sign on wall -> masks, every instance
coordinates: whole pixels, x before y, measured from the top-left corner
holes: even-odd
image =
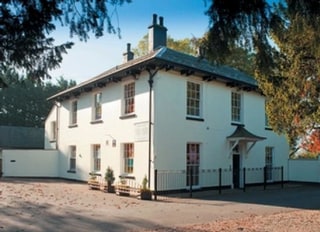
[[[135,123],[135,141],[148,141],[148,121],[143,122]]]

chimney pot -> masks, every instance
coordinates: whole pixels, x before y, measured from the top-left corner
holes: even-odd
[[[156,25],[157,23],[157,14],[153,14],[153,21],[152,25]]]
[[[161,16],[160,18],[159,16],[159,22],[160,26],[163,26],[164,25],[163,20],[165,19]]]

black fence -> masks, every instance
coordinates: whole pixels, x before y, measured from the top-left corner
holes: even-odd
[[[154,181],[155,184],[154,195],[155,200],[159,196],[166,196],[171,195],[173,196],[181,193],[185,196],[192,197],[192,194],[197,191],[214,190],[221,194],[223,190],[232,188],[241,189],[245,192],[248,187],[253,186],[263,186],[264,191],[268,185],[279,183],[282,189],[284,185],[284,171],[283,167],[261,167],[259,168],[251,168],[233,169],[229,168],[209,169],[204,169],[196,170],[192,169],[186,170],[155,170]]]

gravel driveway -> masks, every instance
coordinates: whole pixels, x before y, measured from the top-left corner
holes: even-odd
[[[179,232],[186,231],[246,231],[250,232],[257,231],[320,231],[320,185],[286,184],[284,189],[276,188],[263,191],[261,187],[248,189],[246,193],[234,190],[226,190],[220,195],[215,191],[193,194],[194,198],[169,198],[158,201],[142,201],[135,198],[115,196],[117,195],[88,189],[86,184],[77,182],[48,179],[24,179],[9,178],[0,180],[0,231],[117,231],[175,231]]]

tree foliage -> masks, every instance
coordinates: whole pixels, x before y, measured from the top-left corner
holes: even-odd
[[[15,126],[38,127],[43,127],[45,118],[46,118],[54,102],[47,101],[47,98],[65,89],[75,85],[75,81],[69,81],[62,78],[58,79],[56,84],[52,84],[51,82],[41,83],[35,83],[18,75],[17,73],[10,69],[8,69],[5,76],[0,76],[2,78],[11,86],[8,88],[0,89],[0,125]]]
[[[197,48],[200,43],[200,40],[196,38],[189,39],[189,38],[178,40],[173,39],[170,35],[167,38],[167,47],[190,55],[196,55],[197,53]],[[139,57],[148,54],[148,34],[147,34],[139,41],[137,47],[132,49],[135,55],[135,56]]]
[[[53,1],[49,0],[3,0],[0,4],[0,73],[8,67],[23,71],[28,78],[39,82],[45,78],[50,78],[48,71],[58,67],[62,60],[62,55],[66,53],[72,47],[73,43],[68,42],[58,45],[54,45],[54,40],[49,34],[56,29],[56,25],[70,27],[70,36],[77,36],[82,40],[87,41],[91,32],[97,37],[102,36],[105,31],[109,33],[119,33],[119,28],[115,28],[111,22],[111,17],[109,9],[111,9],[126,2],[131,2],[131,0],[101,0],[97,1],[85,0],[57,0]]]
[[[210,58],[217,62],[224,63],[226,58],[235,47],[241,46],[255,55],[255,76],[263,93],[267,99],[267,110],[269,123],[276,132],[286,134],[291,144],[295,143],[296,139],[320,124],[319,94],[320,90],[320,26],[320,0],[289,0],[276,2],[271,6],[267,0],[248,1],[214,0],[207,13],[211,20],[211,26],[206,44]]]
[[[314,129],[311,133],[311,134],[306,137],[301,144],[301,147],[309,153],[312,154],[314,154],[314,156],[318,156],[320,152],[320,129]]]

